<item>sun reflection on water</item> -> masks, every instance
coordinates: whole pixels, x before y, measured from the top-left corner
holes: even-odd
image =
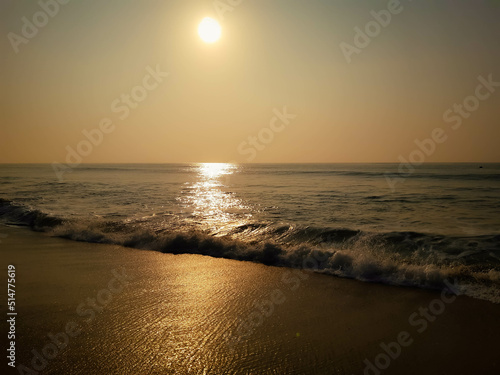
[[[236,169],[236,165],[228,163],[202,163],[198,165],[199,174],[204,177],[208,179],[214,179],[221,176],[226,175],[230,175],[234,173]]]
[[[180,199],[184,209],[191,212],[191,219],[216,233],[220,233],[229,231],[233,227],[246,222],[251,215],[249,207],[243,204],[242,200],[237,198],[232,188],[232,178],[238,171],[238,165],[227,163],[201,163],[192,166],[197,174],[197,180],[188,185]]]

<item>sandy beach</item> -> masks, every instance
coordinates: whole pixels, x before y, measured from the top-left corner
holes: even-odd
[[[3,227],[2,232],[7,235],[1,243],[3,265],[12,264],[16,270],[16,370],[2,364],[10,373],[77,374],[394,374],[496,374],[500,368],[497,342],[500,332],[498,323],[499,305],[462,296],[455,298],[451,294],[372,284],[295,270],[196,255],[176,255],[63,240],[23,229]]]

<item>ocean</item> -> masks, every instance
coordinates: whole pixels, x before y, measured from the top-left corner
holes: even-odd
[[[60,181],[50,165],[0,165],[0,220],[4,225],[20,226],[77,241],[112,244],[173,254],[188,253],[263,263],[267,265],[308,269],[335,276],[408,287],[440,289],[446,281],[454,284],[459,293],[500,304],[500,164],[447,164],[426,164],[405,175],[398,173],[398,164],[192,164],[106,164],[77,166]],[[400,179],[394,187],[387,181],[392,178]]]

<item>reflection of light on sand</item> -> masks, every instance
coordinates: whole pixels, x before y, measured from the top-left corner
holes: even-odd
[[[198,175],[198,180],[188,187],[187,194],[179,197],[185,208],[192,210],[192,219],[199,220],[203,223],[213,228],[230,227],[240,225],[247,222],[246,217],[251,216],[248,212],[249,208],[245,206],[241,200],[234,197],[233,192],[229,191],[228,183],[230,176],[237,172],[238,168],[236,165],[227,163],[203,163],[195,166]],[[243,212],[244,218],[240,217]]]
[[[226,365],[228,346],[227,338],[231,333],[235,335],[242,318],[246,318],[255,308],[251,304],[261,296],[262,290],[267,291],[271,284],[275,290],[278,279],[274,276],[267,278],[262,277],[264,270],[259,267],[250,267],[243,262],[223,261],[225,266],[221,266],[221,259],[185,254],[173,257],[167,255],[155,261],[150,270],[152,275],[158,275],[163,282],[156,284],[157,280],[147,278],[155,283],[146,287],[156,297],[151,297],[154,305],[152,315],[141,314],[142,319],[134,323],[148,330],[141,329],[141,335],[146,336],[149,347],[161,344],[162,357],[157,360],[170,368],[194,368],[201,369],[195,374],[200,374],[207,357],[220,366]],[[223,373],[237,373],[231,370]],[[175,258],[174,263],[168,260]],[[186,373],[181,370],[175,373]],[[235,279],[238,284],[235,288]]]

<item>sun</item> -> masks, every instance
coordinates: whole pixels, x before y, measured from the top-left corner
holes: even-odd
[[[213,43],[220,39],[222,30],[220,25],[217,21],[212,18],[206,17],[200,23],[198,27],[198,33],[200,37],[204,42],[209,43]]]

